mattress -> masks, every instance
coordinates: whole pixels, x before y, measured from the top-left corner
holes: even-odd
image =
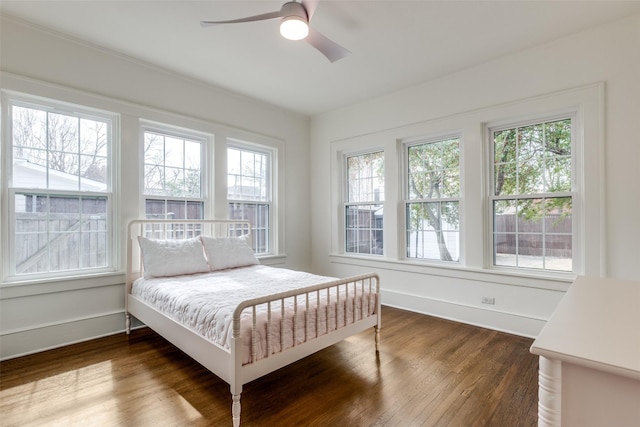
[[[260,265],[244,267],[200,274],[160,278],[140,278],[133,283],[132,295],[211,341],[228,350],[232,341],[232,321],[234,309],[243,301],[330,282],[335,279],[309,273]],[[256,307],[256,340],[252,337],[253,322],[251,308],[244,310],[241,317],[241,328],[243,340],[243,364],[251,363],[288,348],[294,345],[294,335],[296,345],[352,322],[375,313],[376,307],[375,289],[370,291],[368,287],[350,285],[348,291],[342,285],[339,291],[333,287],[330,291],[310,292],[307,296],[299,296],[296,301],[291,297],[284,301],[284,321],[282,321],[282,306],[280,301],[272,302],[270,308],[265,303]],[[271,312],[268,336],[267,323],[269,310]],[[267,335],[269,340],[267,352]]]

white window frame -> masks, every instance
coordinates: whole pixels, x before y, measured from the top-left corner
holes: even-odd
[[[264,256],[277,255],[278,249],[277,224],[279,220],[276,205],[278,190],[278,152],[277,148],[272,147],[258,143],[250,142],[235,138],[227,138],[225,153],[230,149],[250,152],[267,156],[267,196],[268,200],[264,201],[237,199],[230,199],[228,196],[228,181],[225,194],[226,198],[227,215],[232,204],[247,205],[266,205],[268,208],[268,217],[266,233],[266,251],[256,251],[256,243],[255,239],[259,238],[256,226],[252,221],[252,232],[254,241],[254,250],[257,256]],[[225,176],[228,180],[228,162],[225,166]],[[251,221],[248,217],[247,220]]]
[[[2,282],[22,282],[61,278],[69,278],[117,271],[119,267],[119,255],[116,251],[117,237],[117,227],[115,191],[115,177],[117,173],[117,162],[116,157],[119,134],[119,114],[86,106],[17,92],[2,91],[2,115],[4,127],[2,137],[2,155],[4,159],[2,166],[5,170],[2,186],[3,199],[6,209],[2,213],[3,222],[2,229],[6,232],[7,238],[3,240],[3,252],[10,255],[2,260]],[[106,182],[106,191],[61,190],[42,188],[13,187],[13,137],[12,106],[19,106],[68,115],[78,118],[84,118],[104,120],[108,123],[108,136]],[[50,271],[45,272],[17,274],[15,254],[16,237],[15,196],[21,193],[26,193],[48,197],[55,196],[76,198],[106,198],[106,213],[108,230],[106,234],[106,261],[104,266]]]
[[[563,290],[579,275],[606,275],[606,257],[605,178],[604,83],[597,83],[512,101],[407,125],[337,138],[331,141],[331,262],[375,268],[468,278],[505,284]],[[492,217],[488,195],[491,194],[490,168],[493,157],[489,149],[488,128],[561,116],[575,114],[574,132],[573,169],[575,180],[573,207],[573,272],[506,269],[492,267],[492,235],[490,223]],[[461,223],[460,263],[434,263],[404,257],[403,168],[403,143],[415,139],[459,132],[461,139]],[[376,150],[385,146],[385,204],[391,208],[385,210],[385,257],[366,260],[362,257],[344,253],[342,208],[343,209],[343,154],[358,151]]]
[[[464,225],[462,221],[463,215],[462,209],[464,208],[463,197],[464,192],[462,167],[463,139],[461,133],[447,133],[431,136],[403,140],[401,144],[402,148],[402,171],[403,177],[401,181],[403,184],[403,231],[402,229],[403,254],[402,259],[414,262],[418,262],[448,265],[459,265],[463,264],[463,259]],[[437,258],[417,257],[409,257],[407,253],[409,224],[407,224],[407,209],[410,204],[417,203],[442,203],[445,202],[458,202],[458,220],[458,259],[450,260],[442,260]],[[409,156],[408,152],[410,148],[419,145],[437,143],[447,141],[457,138],[459,147],[458,156],[458,170],[460,191],[458,197],[451,197],[424,199],[410,199],[409,182]]]
[[[487,246],[488,268],[499,271],[525,271],[534,274],[549,274],[553,275],[574,274],[580,270],[582,255],[578,242],[576,230],[581,228],[582,217],[579,204],[579,190],[580,186],[576,177],[576,170],[580,170],[579,157],[575,154],[579,151],[578,147],[583,143],[577,139],[579,134],[576,130],[580,124],[575,111],[563,113],[531,117],[521,120],[491,124],[487,126],[488,159],[487,170],[488,175],[487,182],[487,217],[489,233],[487,237]],[[495,253],[494,202],[501,200],[518,200],[536,198],[554,198],[556,197],[569,197],[572,201],[572,229],[571,233],[572,249],[572,270],[557,270],[546,268],[531,268],[523,266],[495,265]],[[494,162],[495,150],[493,137],[494,133],[503,130],[518,128],[548,123],[567,119],[571,120],[571,191],[565,192],[521,193],[515,195],[495,196],[494,191]],[[546,235],[543,227],[542,237]],[[520,233],[516,232],[516,240]],[[547,256],[543,254],[543,262]]]
[[[386,176],[387,172],[386,167],[386,154],[384,148],[373,148],[368,150],[358,151],[342,152],[342,160],[341,165],[342,175],[342,204],[340,220],[341,228],[341,253],[352,256],[375,257],[384,257],[387,251],[385,241],[385,225],[386,193]],[[381,231],[383,236],[382,241],[383,245],[381,254],[372,253],[347,251],[347,225],[346,214],[349,206],[367,206],[370,205],[381,205],[383,210],[383,226]],[[385,191],[382,200],[371,200],[355,202],[349,201],[349,187],[348,164],[348,159],[352,157],[356,157],[379,153],[382,155],[384,168],[385,171],[382,177],[385,183],[384,186]]]
[[[166,203],[174,201],[185,202],[199,202],[202,206],[202,218],[208,218],[209,207],[207,201],[209,200],[208,171],[209,158],[208,153],[208,148],[211,144],[211,136],[194,130],[146,120],[141,120],[140,131],[140,182],[141,187],[140,192],[141,196],[141,211],[143,216],[146,217],[146,204],[147,200],[162,200]],[[170,196],[157,194],[146,194],[144,178],[145,170],[145,154],[144,149],[146,132],[160,134],[164,136],[193,141],[200,143],[200,197],[184,196]]]

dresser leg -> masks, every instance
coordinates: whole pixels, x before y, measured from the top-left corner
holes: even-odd
[[[540,355],[539,360],[539,390],[538,394],[539,398],[538,411],[538,427],[561,427],[561,409],[562,375],[561,362],[557,360],[548,359]]]

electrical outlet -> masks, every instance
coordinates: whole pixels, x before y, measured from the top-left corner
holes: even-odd
[[[495,303],[495,298],[493,297],[482,297],[481,299],[481,303],[486,304],[494,305]]]

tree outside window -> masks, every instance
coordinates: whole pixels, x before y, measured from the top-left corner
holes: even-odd
[[[384,151],[350,156],[346,156],[347,188],[347,194],[345,206],[345,252],[351,253],[383,255],[384,251],[383,239],[384,177]]]
[[[497,266],[566,271],[573,270],[572,232],[572,119],[563,119],[508,128],[491,130],[493,157],[493,176],[491,201],[493,214],[492,228],[493,232],[493,264]]]
[[[415,143],[406,146],[407,168],[407,199],[405,203],[406,215],[406,258],[427,259],[449,261],[459,261],[460,253],[459,247],[460,231],[459,225],[460,167],[460,158],[459,137]]]
[[[143,137],[144,145],[144,175],[145,213],[147,218],[158,219],[200,219],[204,217],[204,206],[202,186],[202,153],[204,140],[153,129],[145,129]]]

